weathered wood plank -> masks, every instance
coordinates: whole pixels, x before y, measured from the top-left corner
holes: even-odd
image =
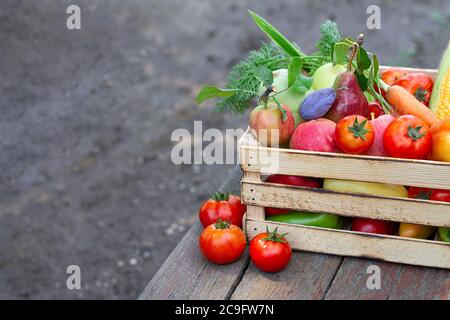
[[[408,299],[429,300],[433,299],[446,300],[450,300],[450,270],[437,269],[431,268],[426,268],[414,266],[405,266],[402,271],[389,296],[389,299],[394,300],[404,300]]]
[[[251,262],[239,284],[232,295],[230,299],[280,299],[284,300],[307,299],[322,299],[339,266],[342,259],[341,257],[315,254],[306,252],[293,252],[291,260],[286,269],[279,273],[273,274],[260,272]]]
[[[254,221],[247,218],[246,225],[246,230],[249,238],[253,237],[257,234],[265,230],[267,226],[272,229],[278,227],[281,233],[288,233],[286,238],[294,249],[323,253],[347,256],[372,258],[392,262],[443,268],[450,268],[450,244],[442,242],[374,234],[361,233],[345,230],[338,230],[321,228],[298,225],[292,225],[268,221]]]
[[[443,226],[450,227],[450,203],[403,198],[399,198],[371,195],[346,193],[320,189],[315,189],[258,182],[242,182],[242,199],[244,203],[254,205],[265,207],[272,207],[318,212],[333,213],[346,216],[355,217],[362,217],[435,226]]]
[[[243,145],[241,149],[241,163],[243,170],[265,174],[273,174],[278,173],[283,174],[322,178],[328,178],[387,183],[403,185],[434,188],[449,189],[450,177],[450,163],[432,161],[403,159],[331,153],[327,153],[249,146]]]
[[[343,262],[326,295],[325,299],[330,300],[383,300],[387,299],[400,274],[402,269],[402,265],[379,261],[357,258],[345,257]],[[367,286],[367,280],[372,273],[368,273],[368,267],[373,265],[378,266],[380,270],[381,279],[380,284],[380,289],[369,289]]]
[[[200,223],[195,223],[171,254],[144,290],[139,299],[143,300],[152,299],[226,299],[233,288],[239,280],[248,263],[248,252],[244,253],[240,260],[228,265],[222,266],[212,264],[205,259],[198,248],[198,237],[202,229]]]
[[[223,299],[228,298],[232,291],[239,281],[248,264],[248,252],[244,253],[240,260],[228,265],[220,266],[209,263],[202,255],[198,247],[198,238],[202,228],[200,223],[195,223],[180,242],[167,259],[144,290],[139,299]],[[232,171],[223,185],[220,189],[224,192],[228,192],[239,193],[239,184],[241,177],[241,173],[240,169],[237,165]]]

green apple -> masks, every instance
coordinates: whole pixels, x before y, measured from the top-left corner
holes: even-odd
[[[301,93],[292,88],[289,89],[276,95],[277,100],[282,104],[286,106],[291,110],[294,117],[295,122],[295,126],[304,121],[301,117],[299,111],[299,107],[302,102],[311,89],[305,93]],[[273,71],[273,85],[276,89],[279,92],[286,89],[288,86],[288,69],[280,69]],[[258,92],[260,96],[264,92],[266,88],[261,84]]]
[[[347,70],[344,66],[338,64],[334,65],[334,67],[332,63],[328,63],[323,65],[315,71],[313,77],[313,81],[312,88],[315,90],[326,88],[331,88],[333,85],[337,76]]]

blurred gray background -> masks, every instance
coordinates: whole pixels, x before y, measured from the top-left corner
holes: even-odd
[[[199,204],[221,185],[231,166],[175,166],[170,162],[171,132],[177,128],[193,129],[193,120],[202,120],[204,129],[246,127],[248,115],[234,116],[213,112],[211,103],[201,107],[195,106],[194,97],[204,83],[224,85],[229,68],[265,39],[246,13],[249,8],[265,17],[306,52],[313,53],[321,22],[326,19],[336,19],[344,36],[366,32],[366,47],[380,56],[382,64],[435,68],[447,43],[450,29],[450,0],[327,1],[311,0],[256,1],[234,0],[213,1],[189,0],[104,0],[68,1],[46,0],[35,1],[2,0],[0,7],[0,298],[14,299],[19,298],[97,298],[101,299],[136,298],[192,223],[196,220]],[[366,9],[369,4],[378,4],[382,11],[382,30],[366,30]],[[72,264],[80,265],[82,275],[82,290],[69,291],[66,287],[66,267]],[[77,3],[81,8],[81,31],[69,31],[66,27],[66,7]]]

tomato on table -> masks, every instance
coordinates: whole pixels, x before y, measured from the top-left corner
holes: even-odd
[[[431,150],[432,144],[432,135],[430,129],[427,124],[417,117],[410,115],[404,115],[391,122],[391,123],[386,130],[383,139],[384,148],[389,156],[398,158],[417,159],[426,159]]]
[[[245,249],[246,243],[245,236],[242,230],[238,227],[229,223],[228,221],[222,221],[220,217],[216,223],[210,225],[203,230],[199,239],[199,244],[201,251],[206,258],[210,261],[217,264],[227,264],[236,261],[241,256]]]
[[[366,118],[362,116],[352,115],[345,117],[339,121],[336,127],[335,134],[336,143],[339,149],[346,153],[355,154],[361,154],[367,152],[374,143],[374,129],[371,123]]]
[[[216,192],[211,199],[209,199],[203,203],[199,211],[199,218],[203,226],[206,227],[216,222],[218,218],[228,221],[232,224],[242,228],[242,220],[243,216],[246,211],[246,206],[241,203],[240,197],[226,193]]]
[[[398,85],[404,88],[416,97],[417,100],[421,102],[428,107],[434,84],[434,80],[431,76],[424,73],[416,72],[406,75],[395,82],[394,85]]]
[[[261,233],[253,238],[250,243],[250,257],[255,266],[262,271],[272,273],[278,272],[284,269],[290,261],[292,250],[284,235],[277,234],[278,228],[275,228],[274,232],[269,232]]]

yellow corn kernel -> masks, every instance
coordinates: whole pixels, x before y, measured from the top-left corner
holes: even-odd
[[[436,88],[440,90],[439,95],[437,107],[435,114],[438,119],[443,119],[450,116],[450,66],[447,70],[446,74],[444,76],[441,81],[442,81],[439,88]]]

